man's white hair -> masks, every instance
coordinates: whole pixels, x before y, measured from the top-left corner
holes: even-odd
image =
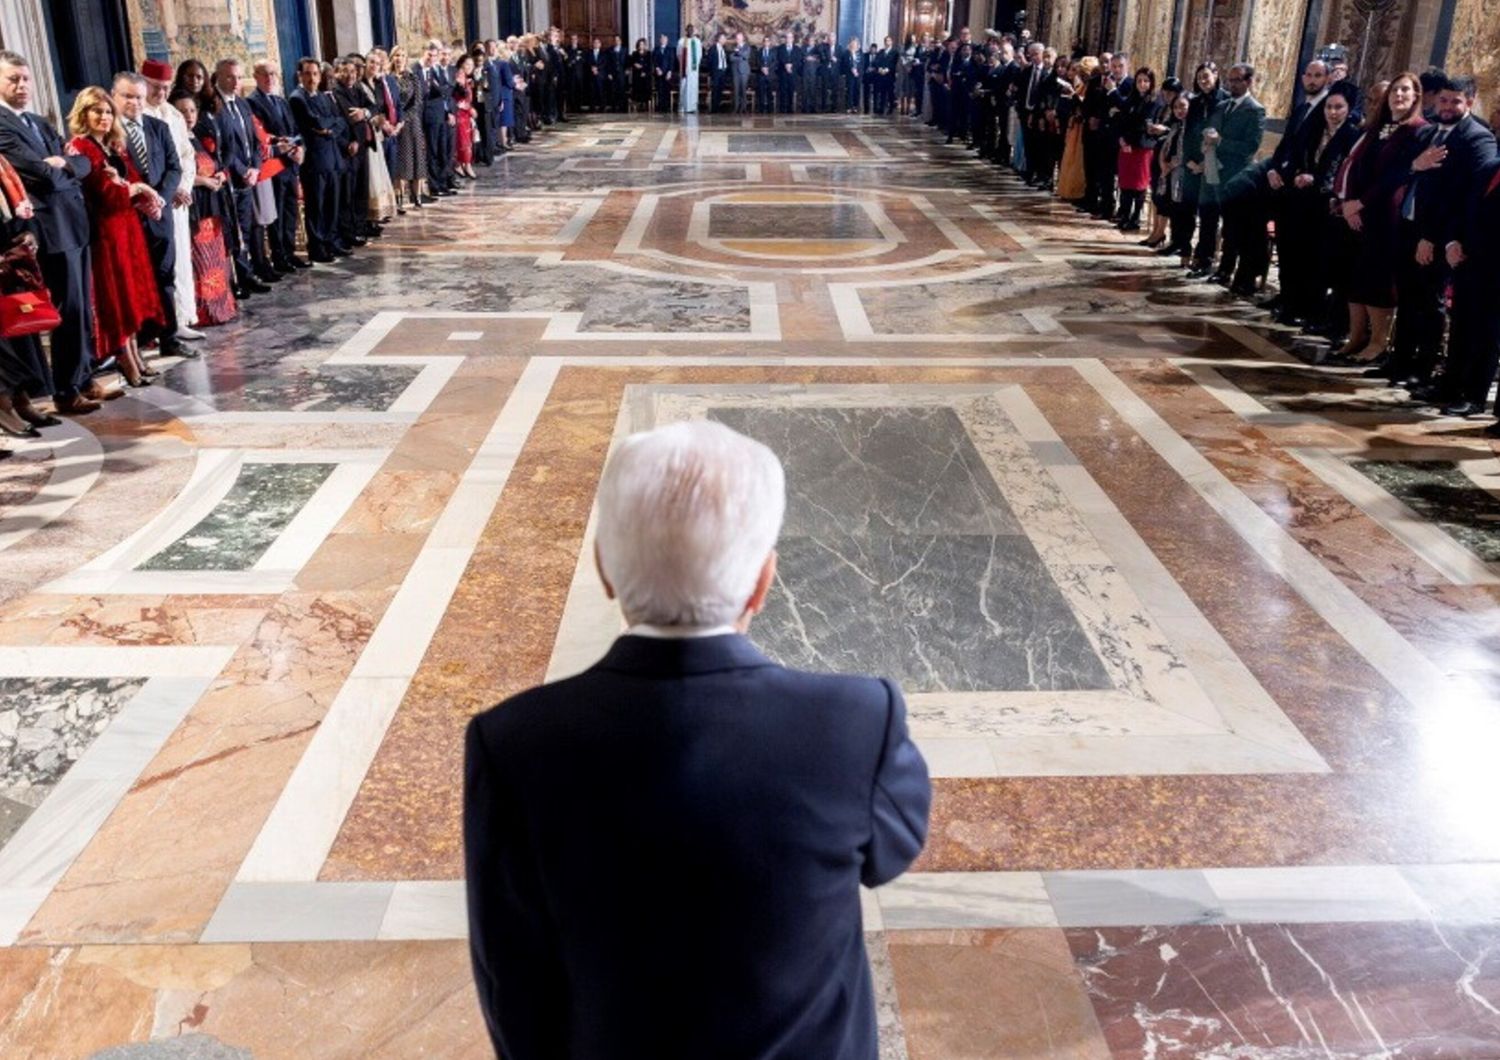
[[[609,461],[598,489],[597,547],[601,571],[614,589],[628,623],[704,627],[732,624],[743,614],[763,564],[775,546],[786,508],[783,466],[770,448],[719,423],[700,420],[676,423],[625,438]]]

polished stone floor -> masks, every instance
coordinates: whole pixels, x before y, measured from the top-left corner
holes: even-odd
[[[932,838],[912,874],[864,898],[885,1058],[1500,1057],[1500,461],[1475,424],[1414,414],[1347,370],[1312,367],[1265,317],[905,122],[838,118],[670,121],[623,117],[560,128],[440,206],[400,220],[368,254],[288,280],[153,386],[20,447],[0,483],[0,1056],[477,1057],[486,1050],[465,956],[458,811],[462,730],[468,715],[523,687],[589,665],[619,626],[591,573],[592,493],[613,440],[654,423],[708,416],[764,439],[788,462],[790,501],[779,584],[755,635],[775,656],[801,667],[876,670],[900,679],[936,783]]]

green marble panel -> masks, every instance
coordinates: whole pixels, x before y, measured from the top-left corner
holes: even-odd
[[[256,563],[333,471],[335,463],[247,463],[222,501],[186,534],[142,563],[138,570],[245,571]]]
[[[1441,527],[1446,533],[1486,563],[1500,562],[1500,498],[1480,487],[1452,461],[1408,461],[1362,460],[1353,462],[1354,467],[1417,514]]]

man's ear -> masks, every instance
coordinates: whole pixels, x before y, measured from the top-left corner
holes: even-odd
[[[607,599],[612,600],[616,600],[616,593],[611,583],[604,573],[600,557],[598,545],[596,540],[594,547],[594,560],[597,573],[601,582]]]
[[[777,567],[777,553],[774,549],[768,556],[757,577],[754,589],[742,613],[741,621],[748,626],[748,620],[762,611],[775,578]]]

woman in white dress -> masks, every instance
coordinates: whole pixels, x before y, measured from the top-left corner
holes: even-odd
[[[699,84],[699,69],[702,57],[702,46],[692,25],[688,25],[678,44],[681,79],[680,99],[682,114],[696,114],[698,110]]]
[[[378,80],[387,73],[386,54],[376,49],[367,56],[366,78],[357,83],[367,102],[367,108],[372,116],[371,124],[374,131],[375,143],[366,153],[368,172],[369,216],[382,224],[390,221],[398,209],[395,190],[385,158],[384,143],[386,138],[399,134],[400,125],[391,126],[387,117],[377,85]]]

